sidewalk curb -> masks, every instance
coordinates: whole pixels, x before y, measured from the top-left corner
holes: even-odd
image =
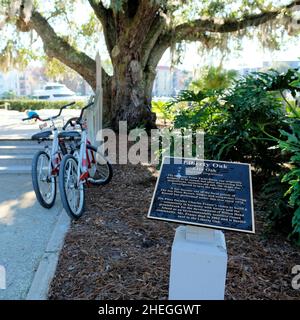
[[[31,285],[26,297],[26,300],[47,300],[47,297],[50,283],[55,273],[58,261],[59,254],[62,248],[64,242],[64,238],[70,226],[70,219],[64,210],[62,209],[56,222],[46,248],[40,262],[38,267],[34,275]]]

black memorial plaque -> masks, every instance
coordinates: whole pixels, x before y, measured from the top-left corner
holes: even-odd
[[[182,158],[165,157],[162,164],[159,177],[157,181],[150,208],[148,214],[148,218],[164,220],[180,223],[202,226],[212,228],[233,230],[242,232],[255,233],[252,191],[251,172],[250,164],[226,162],[210,160],[199,160]]]

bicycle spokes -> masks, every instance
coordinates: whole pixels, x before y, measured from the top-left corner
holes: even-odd
[[[51,182],[51,177],[48,176],[50,162],[49,161],[46,155],[41,155],[38,161],[38,173],[39,171],[38,178],[38,182],[40,189],[41,194],[44,199],[46,202],[50,202],[53,197],[53,190],[54,188],[52,180]]]
[[[64,179],[65,191],[67,197],[67,201],[70,208],[75,215],[82,210],[83,200],[83,184],[79,181],[78,183],[78,166],[76,161],[75,158],[71,157],[72,158],[69,158],[65,165],[64,175]]]

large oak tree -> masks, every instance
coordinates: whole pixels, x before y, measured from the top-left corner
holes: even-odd
[[[127,120],[130,128],[142,125],[152,127],[155,121],[155,116],[151,111],[151,94],[157,66],[164,52],[169,48],[184,41],[200,41],[204,46],[211,47],[217,44],[217,40],[229,35],[238,36],[243,35],[255,28],[272,24],[276,28],[290,20],[290,12],[298,8],[300,1],[293,1],[280,7],[278,1],[251,0],[205,1],[130,0],[119,0],[105,1],[89,0],[85,3],[92,8],[95,16],[101,23],[107,48],[113,68],[113,75],[109,76],[103,69],[104,109],[104,119],[106,124],[116,128],[119,120]],[[95,89],[96,67],[95,62],[89,55],[73,46],[67,38],[62,36],[58,27],[51,23],[51,19],[43,14],[43,1],[32,2],[27,0],[21,1],[4,1],[9,9],[14,2],[14,21],[19,31],[25,32],[34,30],[42,40],[46,55],[57,59],[77,72]],[[265,39],[273,36],[270,34],[264,34]],[[63,1],[54,1],[54,7]],[[76,6],[76,1],[72,1],[72,5]],[[9,20],[9,11],[6,18]]]

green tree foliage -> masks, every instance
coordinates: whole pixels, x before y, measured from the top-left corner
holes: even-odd
[[[290,127],[288,131],[281,131],[281,136],[278,142],[280,148],[288,157],[286,164],[279,175],[270,178],[270,179],[262,189],[262,197],[265,201],[265,209],[268,215],[268,218],[270,230],[279,230],[289,235],[289,239],[298,245],[300,245],[300,124],[298,119],[293,119],[292,117]]]
[[[205,130],[205,158],[210,159],[237,161],[251,163],[256,169],[256,174],[268,181],[263,188],[262,193],[266,203],[265,207],[270,228],[290,233],[289,238],[300,246],[300,110],[294,102],[286,100],[285,93],[290,93],[292,97],[296,97],[300,89],[300,78],[297,70],[291,69],[281,74],[273,70],[266,73],[253,73],[235,81],[233,86],[229,89],[200,91],[196,93],[188,90],[183,92],[171,103],[173,107],[178,103],[186,102],[188,106],[174,117],[174,127],[180,127],[201,128]]]
[[[289,187],[284,195],[289,197],[289,204],[294,211],[292,221],[292,225],[293,229],[290,236],[299,246],[300,244],[300,119],[300,111],[299,106],[296,105],[293,107],[289,104],[292,115],[290,130],[290,132],[285,131],[281,131],[282,135],[287,138],[284,140],[279,140],[279,146],[283,152],[287,152],[291,155],[289,165],[289,171],[284,175],[282,179],[282,183],[288,183]],[[296,91],[300,89],[300,73],[297,71],[297,76],[295,80],[295,74],[292,74],[288,80],[294,80],[288,84],[291,91],[294,97],[296,96]]]
[[[282,180],[283,184],[285,182],[289,184],[289,188],[286,192],[285,195],[289,197],[289,204],[292,208],[294,212],[293,214],[292,223],[293,230],[290,236],[300,246],[300,120],[295,120],[291,125],[291,132],[281,131],[282,135],[287,138],[284,140],[280,140],[279,143],[280,148],[285,152],[291,154],[289,165],[289,171],[283,176]]]
[[[163,101],[152,101],[152,111],[156,113],[159,117],[163,119],[165,125],[167,122],[167,120],[171,120],[173,119],[173,115],[167,103]]]
[[[205,67],[200,70],[200,74],[199,79],[193,81],[190,85],[190,89],[194,91],[200,91],[212,89],[224,89],[229,87],[232,85],[233,81],[237,76],[237,71],[233,70],[226,70],[222,68],[222,66],[215,67],[210,65],[209,67]]]
[[[31,49],[22,47],[15,47],[14,43],[11,39],[6,44],[2,51],[1,53],[0,51],[0,68],[3,72],[7,72],[13,68],[20,70],[24,70],[26,68],[30,61],[36,59],[36,55],[35,54]]]
[[[77,72],[95,89],[96,83],[94,54],[100,40],[105,42],[107,58],[109,58],[113,67],[113,74],[109,75],[103,69],[104,122],[110,124],[113,128],[118,128],[118,121],[127,120],[129,127],[144,125],[151,128],[154,124],[156,116],[151,113],[151,94],[157,66],[165,51],[170,48],[172,52],[182,50],[187,42],[197,42],[202,52],[222,51],[222,55],[234,48],[238,49],[243,38],[258,38],[265,47],[276,49],[283,35],[296,33],[300,31],[293,15],[299,8],[297,1],[275,0],[271,1],[267,0],[212,0],[195,1],[189,0],[113,0],[109,1],[93,0],[79,1],[73,0],[57,1],[59,0],[39,1],[28,0],[18,1],[0,0],[1,55],[0,60],[0,67],[5,68],[18,65],[15,62],[17,56],[22,53],[21,48],[29,48],[36,54],[55,58]],[[12,41],[13,45],[9,50],[5,49],[7,41]]]
[[[214,90],[200,91],[197,93],[190,91],[184,91],[173,103],[181,101],[188,101],[189,107],[178,114],[175,118],[174,123],[175,127],[190,127],[195,129],[200,128],[205,130],[205,148],[206,158],[213,159],[246,162],[250,162],[265,175],[269,175],[273,172],[280,170],[280,165],[283,160],[280,152],[273,137],[279,137],[279,129],[284,129],[287,125],[284,121],[285,113],[282,102],[273,91],[267,89],[265,80],[261,74],[255,73],[235,81],[234,87],[224,90]]]
[[[220,99],[218,98],[222,95],[222,90],[211,90],[201,91],[195,92],[191,90],[184,90],[168,104],[168,108],[173,108],[173,110],[177,110],[174,117],[174,124],[175,128],[187,128],[208,130],[210,126],[214,123],[216,124],[220,122],[222,116]],[[176,105],[185,103],[185,108],[183,108],[178,110],[177,109]]]
[[[71,79],[76,77],[76,72],[71,69],[65,65],[63,64],[58,60],[54,58],[51,59],[46,56],[45,58],[44,56],[45,66],[45,74],[47,78],[55,81],[61,81],[67,76]]]

